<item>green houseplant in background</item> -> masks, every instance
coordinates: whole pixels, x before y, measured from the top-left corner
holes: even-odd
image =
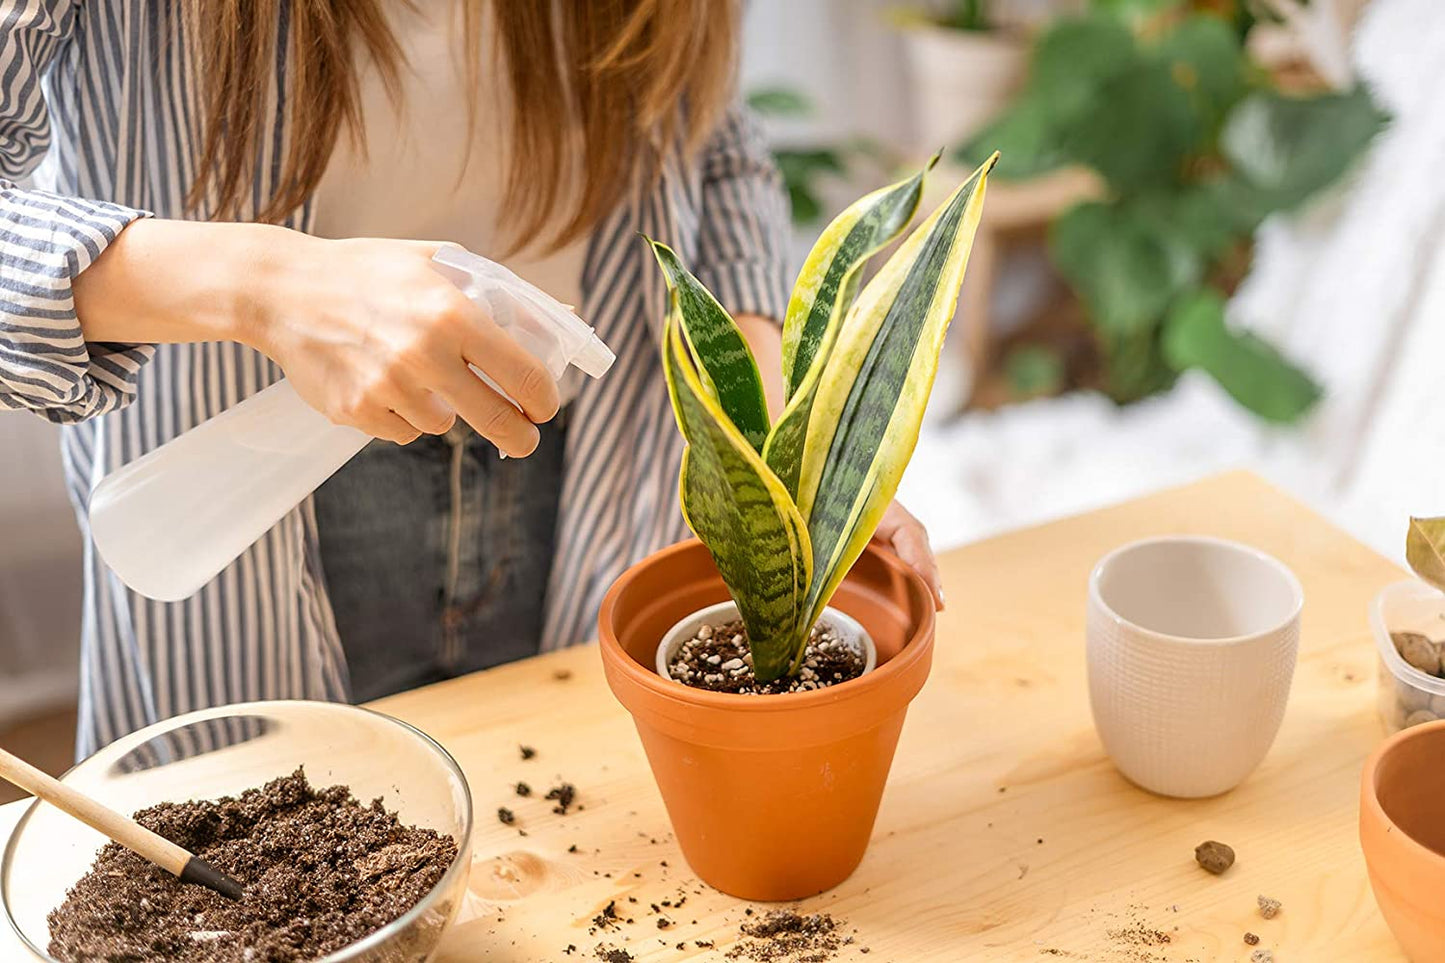
[[[1103,390],[1123,404],[1169,388],[1183,370],[1203,369],[1243,406],[1268,422],[1291,423],[1307,413],[1321,392],[1310,377],[1257,337],[1230,329],[1225,320],[1226,294],[1248,265],[1253,232],[1271,214],[1298,210],[1345,175],[1386,120],[1364,88],[1299,95],[1283,92],[1244,55],[1240,25],[1178,3],[1150,2],[1151,16],[1140,18],[1138,4],[1100,1],[1089,15],[1056,22],[1035,43],[1028,82],[1011,107],[956,153],[968,160],[997,145],[1003,156],[996,176],[1020,180],[1073,164],[1094,170],[1106,188],[1103,199],[1079,204],[1052,223],[1049,256],[1084,305],[1104,362]]]
[[[806,146],[775,146],[771,152],[788,192],[793,223],[800,227],[811,225],[822,219],[826,206],[822,193],[822,184],[831,178],[840,181],[852,173],[856,164],[867,161],[890,171],[897,168],[896,159],[884,145],[864,135],[855,135],[838,140]],[[807,119],[816,113],[815,105],[804,93],[792,87],[768,86],[752,90],[747,97],[751,109],[761,116],[782,119]]]
[[[934,633],[934,602],[924,578],[868,541],[912,453],[981,212],[990,159],[900,244],[866,286],[859,275],[868,258],[902,234],[922,200],[924,173],[865,196],[828,225],[803,266],[786,312],[781,375],[789,401],[775,423],[769,417],[756,364],[733,320],[666,246],[653,245],[670,287],[662,357],[676,419],[687,444],[680,477],[682,508],[699,538],[662,549],[625,571],[609,590],[599,613],[599,647],[608,685],[632,716],[684,856],[697,876],[729,895],[756,900],[794,900],[828,890],[852,874],[866,850],[904,718],[929,673]],[[808,691],[799,671],[795,692],[715,691],[663,677],[668,639],[708,636],[717,605],[732,606],[745,626],[754,679],[780,679],[797,670],[814,622],[842,613],[861,626],[877,652],[876,669]]]
[[[991,28],[991,19],[989,15],[989,3],[985,0],[952,0],[944,5],[934,19],[941,26],[960,31],[983,32]]]

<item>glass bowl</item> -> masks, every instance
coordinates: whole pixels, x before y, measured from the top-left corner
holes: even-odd
[[[1445,718],[1445,679],[1430,675],[1406,662],[1392,642],[1391,632],[1415,632],[1435,642],[1445,641],[1445,594],[1420,580],[1406,580],[1386,586],[1376,597],[1371,607],[1370,619],[1381,665],[1378,675],[1378,705],[1381,718],[1388,732],[1393,733],[1407,727]]]
[[[363,804],[378,798],[404,822],[453,836],[459,844],[458,858],[429,893],[403,916],[317,963],[419,963],[430,958],[459,909],[468,877],[473,802],[463,773],[448,752],[419,729],[380,713],[350,705],[303,701],[276,701],[240,704],[186,714],[146,728],[113,743],[70,770],[61,780],[126,814],[166,801],[181,802],[235,795],[303,767],[313,787],[346,784]],[[68,889],[87,872],[106,838],[46,803],[36,801],[20,819],[6,849],[0,871],[0,897],[11,925],[38,960],[49,961],[47,913],[63,902]]]

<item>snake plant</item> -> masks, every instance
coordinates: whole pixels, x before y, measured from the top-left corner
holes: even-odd
[[[770,420],[758,367],[735,321],[667,246],[652,244],[668,283],[669,304],[662,345],[663,365],[677,423],[687,442],[680,474],[681,501],[688,524],[709,550],[747,628],[756,678],[763,683],[798,670],[812,627],[871,537],[893,496],[912,453],[982,209],[986,180],[997,156],[981,166],[908,236],[865,286],[860,271],[870,257],[902,235],[920,205],[927,170],[857,200],[826,228],[801,269],[784,318],[782,379],[788,403],[775,423]]]

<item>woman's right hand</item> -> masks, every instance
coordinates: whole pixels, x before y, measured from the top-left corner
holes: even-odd
[[[325,240],[298,235],[301,243],[274,270],[275,282],[260,293],[253,345],[279,363],[300,395],[329,418],[405,445],[421,433],[442,434],[460,417],[509,456],[528,456],[539,442],[536,424],[551,420],[559,408],[558,386],[547,370],[430,264],[438,243],[381,239]],[[520,411],[467,367],[474,364],[522,407]]]
[[[75,282],[76,309],[87,341],[158,342],[237,340],[261,351],[279,364],[302,398],[332,420],[405,445],[423,433],[444,434],[459,416],[510,457],[531,454],[538,442],[537,424],[551,419],[559,409],[558,387],[547,370],[430,264],[438,243],[382,239],[325,240],[275,226],[147,220],[131,224]],[[470,361],[521,405],[521,412],[468,368]]]

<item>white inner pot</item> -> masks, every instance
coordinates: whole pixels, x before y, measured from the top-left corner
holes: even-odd
[[[671,680],[669,665],[677,649],[687,640],[693,638],[700,627],[705,624],[717,626],[741,619],[736,603],[730,599],[701,609],[679,621],[664,635],[656,653],[656,669],[659,675]],[[877,663],[877,652],[873,641],[861,624],[851,617],[833,607],[826,607],[818,622],[833,628],[840,640],[864,657],[865,663],[862,675],[873,671]]]

